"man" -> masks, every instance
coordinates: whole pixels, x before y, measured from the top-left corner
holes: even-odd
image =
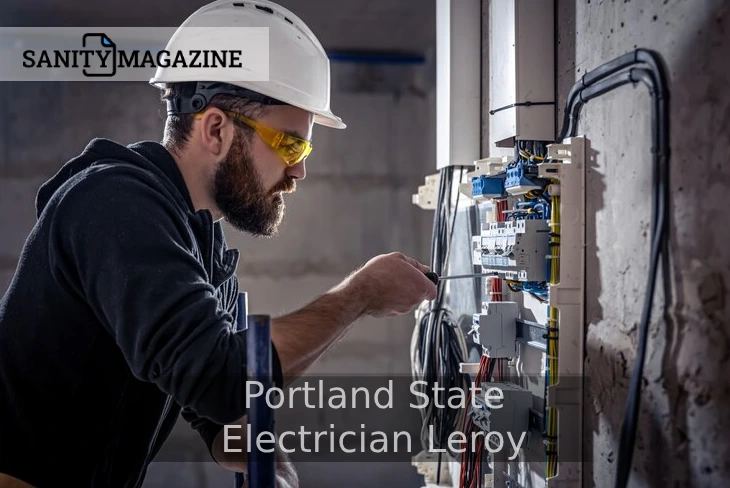
[[[38,219],[22,252],[17,270],[0,306],[0,487],[92,486],[139,487],[149,464],[171,430],[180,412],[197,429],[218,462],[233,470],[245,470],[245,459],[222,458],[222,425],[241,422],[245,414],[245,335],[235,332],[238,252],[227,248],[220,223],[223,218],[238,230],[264,236],[274,235],[284,211],[283,194],[293,191],[304,175],[313,122],[344,129],[344,123],[329,110],[329,65],[323,49],[306,25],[282,7],[264,0],[227,2],[209,4],[196,12],[182,26],[209,25],[212,44],[221,40],[213,35],[220,25],[268,27],[272,53],[269,82],[241,82],[235,73],[207,68],[183,73],[161,67],[152,82],[163,89],[168,112],[163,143],[143,142],[126,147],[98,138],[41,187],[36,200]],[[380,317],[410,312],[418,302],[435,297],[436,287],[423,275],[429,268],[400,253],[377,256],[303,309],[272,321],[275,380],[299,376],[346,332],[351,323],[366,315]],[[186,41],[184,31],[178,31],[167,49]],[[196,42],[207,42],[198,32]]]

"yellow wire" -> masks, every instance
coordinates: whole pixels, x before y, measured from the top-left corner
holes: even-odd
[[[559,281],[560,215],[560,196],[552,196],[551,201],[551,221],[550,230],[551,234],[550,241],[550,285],[556,285]],[[546,409],[547,423],[545,448],[547,452],[546,461],[546,478],[557,476],[557,436],[558,432],[557,419],[557,410],[553,407]],[[558,337],[559,318],[558,309],[550,306],[548,321],[548,354],[549,382],[551,386],[558,382]]]
[[[528,151],[520,149],[519,153],[523,158],[531,160],[543,161],[544,157],[534,155]]]

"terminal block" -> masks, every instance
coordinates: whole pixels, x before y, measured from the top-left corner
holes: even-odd
[[[485,354],[493,358],[511,358],[516,356],[516,321],[519,316],[519,310],[517,302],[484,302],[482,314],[473,314],[472,332],[475,342],[481,345]]]
[[[504,184],[506,190],[509,194],[514,195],[524,194],[532,190],[540,190],[544,186],[538,176],[538,166],[534,164],[527,164],[522,161],[518,161],[506,170],[506,176]]]
[[[506,196],[504,185],[505,173],[493,176],[488,176],[482,175],[472,178],[472,198],[478,199],[479,197],[486,198],[498,198]]]
[[[484,202],[490,199],[506,196],[504,189],[504,181],[506,174],[504,168],[512,162],[512,157],[504,157],[500,158],[488,158],[479,160],[474,162],[475,167],[474,171],[469,172],[465,175],[467,183],[459,183],[459,189],[460,193],[477,202]]]
[[[538,219],[522,219],[513,221],[488,223],[482,225],[481,235],[472,238],[473,265],[482,266],[484,273],[496,273],[508,280],[538,282],[547,281],[550,226],[546,220]]]

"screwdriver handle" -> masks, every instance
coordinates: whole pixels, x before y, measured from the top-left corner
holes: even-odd
[[[426,277],[436,285],[438,286],[439,282],[439,278],[438,274],[432,271],[430,271],[425,273]]]
[[[428,272],[424,274],[433,282],[437,285],[445,280],[458,279],[471,279],[485,277],[495,277],[498,275],[495,273],[477,273],[458,275],[440,276],[434,272]]]

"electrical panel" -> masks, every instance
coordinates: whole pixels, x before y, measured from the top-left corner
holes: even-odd
[[[462,213],[472,216],[458,231],[444,223],[457,222],[459,207],[454,207],[451,186],[443,179],[434,205],[443,234],[459,243],[447,251],[449,266],[436,268],[442,276],[475,280],[472,286],[457,286],[453,280],[445,281],[447,299],[432,313],[442,313],[444,309],[462,317],[458,323],[439,330],[461,330],[468,352],[457,370],[483,389],[498,388],[504,397],[498,406],[477,395],[465,410],[465,422],[451,424],[451,430],[468,435],[481,434],[487,444],[494,441],[489,432],[510,433],[514,439],[524,436],[524,442],[510,458],[494,446],[481,444],[459,457],[448,456],[452,475],[454,462],[461,462],[460,479],[440,482],[439,486],[466,487],[569,487],[581,487],[581,448],[582,384],[583,350],[585,147],[584,138],[574,137],[561,144],[549,144],[539,141],[515,141],[514,156],[478,160],[471,171],[456,173],[452,167],[440,172],[457,184]],[[448,345],[451,351],[458,349],[459,338],[454,337]],[[432,473],[422,465],[420,471]],[[438,349],[439,356],[448,353]]]

